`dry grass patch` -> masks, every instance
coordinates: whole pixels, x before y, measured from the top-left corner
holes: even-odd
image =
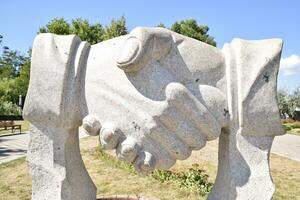
[[[295,135],[300,136],[300,128],[294,128],[296,129],[292,129],[286,133],[291,134]]]
[[[117,163],[108,159],[96,159],[99,152],[96,151],[95,148],[98,144],[96,139],[91,137],[89,138],[84,138],[81,143],[84,161],[89,173],[92,178],[98,189],[98,195],[103,195],[107,196],[115,194],[124,194],[146,196],[156,197],[162,200],[172,200],[176,199],[181,200],[200,200],[205,198],[201,196],[191,192],[186,189],[179,188],[179,186],[173,183],[162,183],[149,176],[145,177],[138,176],[137,174],[133,173],[133,169],[128,165],[120,163]]]
[[[274,182],[276,186],[276,190],[275,194],[273,198],[275,200],[299,200],[300,198],[300,162],[295,161],[273,154],[271,154],[270,162],[271,168],[271,172],[273,179]]]
[[[27,200],[31,199],[31,181],[27,166],[25,161],[25,157],[3,164],[0,165],[0,200]]]

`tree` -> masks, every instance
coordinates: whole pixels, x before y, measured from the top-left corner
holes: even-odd
[[[79,18],[72,20],[70,24],[63,18],[55,18],[39,29],[39,33],[52,33],[60,35],[64,35],[73,34],[79,36],[82,41],[86,41],[93,45],[102,41],[106,40],[123,35],[127,34],[126,20],[124,16],[120,17],[122,18],[115,20],[114,18],[111,22],[111,24],[104,29],[100,23],[90,24],[88,20]]]
[[[184,20],[177,22],[176,22],[171,26],[171,30],[180,34],[193,38],[211,45],[214,46],[216,46],[216,42],[215,42],[213,37],[209,36],[207,33],[209,30],[208,26],[204,25],[199,25],[196,20],[192,19],[187,19],[189,20]]]
[[[20,96],[25,97],[27,93],[29,83],[30,69],[30,60],[26,60],[23,64],[20,71],[20,75],[14,79],[13,85],[12,83],[10,87],[11,88],[10,93],[12,103],[13,102],[18,103],[19,99],[19,95],[22,95]]]
[[[161,23],[157,25],[157,27],[166,28],[166,26],[162,23]]]
[[[90,24],[88,20],[79,18],[72,20],[71,29],[71,33],[76,35],[80,37],[81,39],[81,40],[89,42],[91,44],[95,44],[100,42],[103,41],[104,30],[101,24],[100,23]]]
[[[290,113],[292,118],[295,118],[296,114],[296,110],[299,109],[300,109],[300,84],[293,92],[290,96],[289,101],[290,99],[290,103],[289,104],[291,112]]]
[[[0,104],[0,115],[19,115],[21,114],[21,110],[19,106],[11,102],[5,101],[1,101]]]
[[[20,67],[26,59],[26,58],[19,53],[19,52],[11,50],[7,47],[5,48],[4,49],[2,55],[0,58],[0,79],[5,78],[12,78],[17,77],[20,71]]]
[[[13,114],[20,115],[20,109],[18,106],[19,95],[25,96],[26,95],[29,79],[30,61],[29,57],[23,56],[19,52],[14,50],[10,50],[6,45],[2,49],[2,53],[0,57],[0,114]],[[3,38],[1,35],[0,40],[1,47],[3,44]]]
[[[19,53],[19,52],[11,50],[7,46],[3,46],[3,37],[4,36],[0,35],[0,45],[2,48],[2,52],[0,58],[0,79],[7,78],[11,78],[15,77],[19,74],[20,66],[24,62],[26,58]]]
[[[71,24],[67,22],[64,18],[55,18],[49,22],[44,26],[39,29],[39,33],[52,33],[60,35],[76,34],[75,35],[79,36],[82,41],[86,41],[90,43],[91,44],[95,44],[100,42],[104,40],[103,39],[104,31],[102,26],[100,23],[90,24],[88,20],[79,18],[72,20]]]
[[[288,92],[287,94],[286,90],[280,89],[279,91],[278,89],[277,96],[278,104],[280,115],[285,117],[286,113],[288,115],[290,114],[289,105],[288,100],[289,102],[288,96]]]
[[[55,18],[49,22],[43,27],[42,26],[39,30],[39,33],[54,33],[60,35],[66,35],[71,34],[71,28],[69,23],[63,18]]]
[[[124,16],[117,20],[113,19],[112,20],[110,26],[108,26],[106,27],[104,37],[103,35],[104,40],[106,40],[123,35],[129,34],[128,33],[126,26],[126,20]]]
[[[288,115],[289,118],[295,118],[297,107],[299,110],[300,106],[300,85],[290,94],[285,90],[281,89],[279,90],[277,95],[278,101],[278,105],[280,113],[283,116]]]

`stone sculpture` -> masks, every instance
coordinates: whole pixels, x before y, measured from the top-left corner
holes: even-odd
[[[274,188],[269,169],[269,153],[274,136],[283,134],[276,99],[276,86],[282,43],[280,39],[253,41],[234,39],[230,44],[226,44],[222,50],[163,28],[135,28],[129,35],[118,37],[92,46],[75,36],[60,36],[52,34],[41,34],[36,37],[33,45],[30,83],[23,113],[24,118],[31,122],[31,137],[28,154],[28,161],[33,180],[32,199],[73,200],[89,200],[96,199],[96,188],[89,176],[82,161],[79,149],[78,128],[81,124],[89,135],[99,135],[99,140],[104,149],[116,149],[117,158],[134,163],[137,172],[145,174],[156,168],[167,169],[174,165],[177,159],[183,160],[189,157],[192,150],[198,150],[204,147],[207,141],[219,138],[219,161],[217,178],[209,199],[271,199],[274,192]]]

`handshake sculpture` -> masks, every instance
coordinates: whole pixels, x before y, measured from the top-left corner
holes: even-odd
[[[189,157],[192,150],[202,149],[208,140],[212,140],[224,133],[229,139],[222,139],[224,150],[219,150],[219,156],[224,153],[226,171],[219,170],[221,183],[223,177],[232,177],[220,185],[234,186],[233,182],[241,183],[234,178],[233,163],[231,168],[226,168],[227,164],[237,159],[237,152],[244,153],[239,144],[251,138],[261,138],[255,146],[261,148],[252,151],[262,157],[269,156],[263,150],[270,148],[274,136],[283,134],[278,111],[276,96],[276,85],[282,41],[278,39],[251,41],[236,39],[221,50],[207,44],[162,28],[136,28],[128,35],[119,37],[91,46],[75,36],[60,36],[52,34],[41,34],[34,40],[30,83],[23,114],[32,124],[31,137],[28,154],[29,165],[33,175],[33,199],[41,199],[43,194],[49,199],[61,199],[56,194],[65,195],[69,199],[95,199],[95,189],[85,170],[79,151],[78,136],[78,128],[80,124],[89,135],[99,135],[99,140],[104,149],[116,149],[117,158],[134,163],[137,172],[145,174],[156,168],[167,169],[174,165],[177,159],[183,160]],[[245,161],[251,171],[253,155],[238,161],[239,165]],[[231,194],[227,187],[222,198]],[[47,180],[50,174],[53,179],[50,184]],[[264,165],[268,171],[268,161]],[[265,178],[272,184],[270,177]],[[254,181],[252,185],[261,185]],[[266,142],[268,136],[272,139]],[[88,185],[84,189],[81,185]],[[59,185],[57,189],[52,186]]]
[[[228,124],[227,103],[225,95],[216,85],[221,76],[223,57],[214,48],[191,39],[184,42],[189,44],[183,44],[185,37],[165,29],[153,28],[138,28],[133,30],[123,43],[122,38],[106,42],[90,51],[90,56],[95,59],[88,60],[86,80],[86,98],[89,114],[83,120],[83,127],[89,134],[94,135],[100,134],[100,142],[105,149],[116,149],[117,158],[135,163],[136,170],[142,173],[149,172],[155,168],[168,169],[178,160],[188,159],[192,150],[198,150],[205,146],[207,140],[216,139],[220,134],[222,128]],[[209,54],[214,54],[215,60],[214,66],[204,66],[197,50],[185,54],[181,51],[180,44],[191,48],[199,43],[206,48]],[[207,73],[207,70],[215,71],[216,80],[206,80],[210,77],[197,77],[197,74]],[[190,60],[190,65],[185,64],[184,60]]]

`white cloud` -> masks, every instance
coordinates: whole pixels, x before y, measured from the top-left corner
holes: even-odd
[[[294,54],[288,57],[282,58],[280,64],[280,69],[283,73],[284,76],[294,75],[296,74],[300,74],[300,56]]]

